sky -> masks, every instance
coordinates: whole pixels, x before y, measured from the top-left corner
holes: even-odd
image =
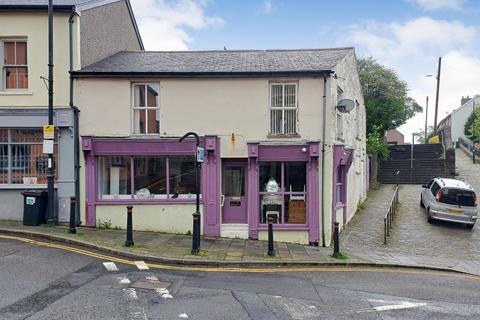
[[[310,48],[355,47],[357,57],[373,57],[381,64],[396,71],[400,78],[407,82],[410,94],[425,110],[425,99],[429,96],[428,124],[433,125],[438,58],[442,56],[442,67],[440,79],[438,122],[453,110],[459,107],[461,97],[480,94],[480,40],[480,0],[261,0],[131,0],[133,8],[146,50],[194,50]],[[420,113],[398,129],[406,135],[405,142],[411,142],[411,134],[424,129],[425,113]]]

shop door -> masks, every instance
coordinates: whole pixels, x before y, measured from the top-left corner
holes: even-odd
[[[246,162],[240,162],[224,162],[223,166],[222,183],[223,193],[221,202],[223,209],[223,216],[222,223],[247,223],[247,206],[246,183],[247,167]]]

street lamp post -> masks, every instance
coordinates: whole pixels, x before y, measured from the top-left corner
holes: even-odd
[[[200,143],[200,139],[197,133],[193,132],[189,132],[182,136],[179,141],[181,142],[189,136],[193,136],[196,140],[196,164],[195,168],[196,180],[195,186],[196,200],[196,211],[192,214],[193,222],[192,247],[191,253],[195,255],[199,253],[200,249],[200,232],[201,220],[199,200],[200,184],[200,179],[199,175],[201,163],[203,162],[203,152],[201,157],[199,155]]]
[[[49,0],[48,5],[48,125],[51,126],[53,125],[53,57],[53,0]],[[47,224],[53,224],[56,222],[54,210],[54,182],[53,153],[48,153],[47,172],[47,180],[48,202],[48,207]]]
[[[428,135],[427,131],[428,127],[427,128],[428,120],[428,106],[429,98],[430,97],[426,96],[426,106],[425,121],[424,138],[425,139],[424,142],[426,145],[428,142]]]
[[[434,135],[437,135],[437,118],[438,114],[439,94],[440,83],[441,65],[441,57],[439,57],[438,62],[438,68],[436,80],[437,80],[436,91],[435,111],[434,122]]]
[[[474,130],[475,112],[475,96],[473,100],[472,98],[472,104],[473,108],[472,113],[472,129],[471,127],[472,135],[472,157],[473,163],[476,163],[475,154],[476,150],[474,141],[473,139],[475,138],[474,134]]]

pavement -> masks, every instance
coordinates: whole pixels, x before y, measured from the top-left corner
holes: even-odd
[[[274,319],[291,320],[314,319],[390,319],[394,320],[453,319],[480,319],[480,277],[457,273],[391,268],[364,268],[334,267],[312,270],[280,272],[273,270],[256,273],[242,272],[226,272],[220,269],[215,272],[206,272],[201,269],[162,270],[140,264],[129,264],[111,261],[99,256],[91,257],[57,249],[0,238],[0,320],[59,320],[64,319],[79,320],[102,319],[106,320],[123,319],[140,320],[155,319],[264,320]]]
[[[343,265],[352,263],[365,264],[370,262],[357,258],[353,255],[344,260],[333,258],[331,248],[307,246],[291,243],[275,242],[276,254],[274,258],[267,255],[267,241],[222,238],[202,237],[201,242],[201,250],[199,255],[191,255],[192,235],[134,231],[133,238],[135,243],[134,247],[125,247],[126,234],[125,230],[86,228],[79,227],[76,234],[70,234],[66,226],[41,226],[35,227],[23,226],[21,222],[9,221],[0,221],[0,234],[9,234],[57,241],[123,257],[161,263],[215,266],[235,266],[302,265],[339,264]]]
[[[342,234],[342,247],[345,252],[362,259],[384,264],[388,263],[413,266],[420,265],[431,265],[442,268],[480,275],[480,225],[476,225],[471,231],[461,224],[437,222],[431,224],[427,222],[425,210],[419,207],[421,186],[417,185],[400,185],[400,199],[401,205],[399,211],[395,217],[387,245],[383,245],[383,217],[393,194],[394,185],[382,185],[379,190],[371,191],[365,205],[365,209],[356,214]],[[480,164],[473,164],[472,160],[468,158],[462,150],[456,149],[457,178],[468,181],[479,194],[480,191]]]

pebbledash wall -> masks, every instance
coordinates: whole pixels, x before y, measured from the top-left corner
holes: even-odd
[[[99,157],[108,155],[121,156],[155,155],[160,156],[193,155],[195,148],[193,141],[179,143],[178,138],[188,131],[195,131],[203,137],[201,143],[206,149],[206,160],[202,167],[201,200],[203,235],[220,236],[223,227],[221,202],[222,186],[222,165],[230,160],[243,161],[247,167],[248,228],[246,236],[256,239],[266,239],[266,225],[260,218],[259,164],[266,161],[287,162],[303,162],[306,166],[306,223],[275,225],[276,240],[303,243],[321,243],[323,229],[326,246],[330,243],[333,221],[338,220],[342,226],[348,222],[356,211],[357,203],[366,197],[365,111],[357,75],[351,75],[356,60],[352,54],[339,64],[338,79],[328,77],[326,97],[327,107],[325,150],[324,202],[321,201],[322,189],[322,125],[323,77],[269,78],[212,78],[190,79],[166,78],[154,79],[76,78],[76,105],[81,109],[80,130],[82,138],[82,186],[81,190],[82,220],[92,227],[109,220],[112,227],[125,227],[127,205],[134,205],[134,229],[184,233],[192,228],[191,216],[195,206],[194,199],[134,199],[133,192],[130,199],[99,199],[98,183]],[[298,86],[298,135],[291,137],[269,137],[269,83],[282,81],[295,82]],[[132,135],[132,83],[158,83],[160,87],[160,135]],[[339,116],[335,108],[340,87],[344,97],[358,102],[357,111]],[[345,134],[337,136],[338,126],[344,127]],[[337,197],[336,189],[345,185],[343,189]]]

